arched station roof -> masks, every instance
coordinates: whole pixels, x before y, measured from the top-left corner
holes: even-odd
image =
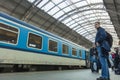
[[[94,42],[95,38],[96,30],[94,27],[94,23],[97,21],[100,21],[101,22],[101,26],[105,28],[105,30],[109,32],[111,35],[112,33],[112,35],[114,39],[118,39],[116,32],[112,23],[108,14],[104,5],[103,0],[27,0],[33,4],[33,6],[36,6],[41,9],[48,13],[48,14],[52,16],[60,22],[64,23],[67,26],[81,35],[84,36],[84,37],[92,42]],[[48,19],[50,19],[49,17]]]

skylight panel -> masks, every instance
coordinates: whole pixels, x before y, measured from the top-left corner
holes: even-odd
[[[59,12],[52,17],[55,17],[56,19],[65,13],[62,11],[61,11]]]
[[[49,3],[42,8],[42,9],[46,11],[46,12],[54,6],[56,6],[51,2],[49,2]]]
[[[80,33],[86,31],[83,27],[84,26],[80,26],[80,28],[76,30],[76,31]]]
[[[103,3],[103,0],[88,0],[86,1],[90,4],[91,3],[101,3],[99,2]]]
[[[70,0],[74,3],[79,1],[83,2],[81,1],[86,1],[84,0]]]
[[[66,12],[72,11],[71,10],[71,8],[69,7],[67,7],[62,10]]]
[[[51,16],[52,15],[59,11],[60,9],[58,7],[56,7],[52,9],[48,12]]]
[[[41,3],[36,7],[42,8],[40,7],[45,6],[46,2],[47,4],[49,0],[45,0],[41,1]]]
[[[71,17],[73,18],[73,19],[78,17],[78,15],[75,15]]]
[[[53,3],[57,4],[63,1],[64,0],[52,0],[52,2],[55,2]]]
[[[69,5],[67,5],[67,4],[63,2],[64,3],[62,3],[58,5],[60,8],[64,8]]]
[[[65,24],[69,25],[73,25],[71,24],[75,23],[75,21],[71,19],[73,21],[71,21]]]
[[[76,7],[80,7],[88,4],[84,1],[80,2],[75,4]]]
[[[71,29],[72,28],[78,25],[78,23],[75,23],[71,25]]]
[[[73,19],[69,18],[65,20],[64,19],[64,23],[67,23]]]

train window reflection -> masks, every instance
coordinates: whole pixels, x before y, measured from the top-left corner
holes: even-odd
[[[29,33],[28,46],[31,47],[41,49],[42,45],[42,37],[31,33]]]
[[[64,54],[68,54],[68,46],[64,44],[62,46],[62,51]]]
[[[72,55],[76,56],[77,51],[76,50],[75,48],[72,48]]]
[[[57,42],[53,41],[54,40],[49,40],[49,51],[52,51],[57,52],[58,51],[57,46]]]
[[[8,43],[16,44],[17,43],[18,33],[18,29],[15,28],[2,23],[0,23],[0,41]]]
[[[79,56],[82,57],[82,52],[83,51],[79,50]]]

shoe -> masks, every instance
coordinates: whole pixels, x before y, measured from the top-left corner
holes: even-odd
[[[106,78],[100,77],[95,80],[110,80],[110,78]]]
[[[100,77],[95,80],[102,80],[104,78]]]

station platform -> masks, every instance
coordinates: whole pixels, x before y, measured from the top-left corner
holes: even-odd
[[[96,80],[97,77],[99,77],[100,73],[101,72],[97,73],[92,73],[90,69],[81,69],[83,70],[79,69],[81,70],[70,70],[56,71],[49,71],[35,72],[28,72],[14,73],[1,73],[0,76],[0,80]],[[120,75],[115,75],[114,72],[110,70],[111,80],[120,80]]]

